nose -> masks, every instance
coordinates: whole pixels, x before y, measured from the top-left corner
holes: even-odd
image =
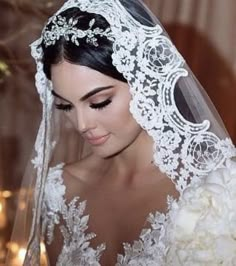
[[[90,114],[84,110],[77,110],[77,127],[79,132],[81,133],[85,133],[90,130],[96,127],[95,122],[91,114]]]

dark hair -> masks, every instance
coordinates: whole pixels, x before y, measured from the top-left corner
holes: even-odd
[[[44,71],[48,79],[51,79],[51,66],[62,61],[63,59],[71,63],[86,66],[112,77],[121,81],[126,81],[122,74],[118,72],[114,65],[112,63],[112,52],[113,54],[112,42],[105,37],[100,36],[96,36],[99,45],[95,46],[86,42],[86,38],[79,39],[79,46],[75,45],[73,42],[65,40],[62,36],[55,44],[47,47],[42,43],[43,55],[43,59]],[[65,17],[67,21],[71,18],[77,19],[78,21],[77,25],[78,29],[87,30],[89,27],[89,23],[94,17],[95,21],[94,28],[98,27],[104,30],[109,27],[109,23],[100,15],[81,11],[81,10],[75,7],[76,8],[71,8],[61,13],[61,16]],[[130,14],[141,23],[148,26],[154,25],[150,16],[139,1],[121,0],[122,3]],[[52,27],[52,23],[46,26],[49,31]]]

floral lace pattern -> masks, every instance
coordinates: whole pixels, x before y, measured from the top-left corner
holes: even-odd
[[[76,197],[67,205],[64,197],[66,189],[63,183],[62,174],[63,163],[59,165],[50,169],[46,184],[44,198],[42,214],[43,226],[43,234],[47,233],[47,244],[52,244],[55,225],[59,225],[64,241],[62,249],[57,261],[57,266],[74,266],[76,265],[87,266],[91,265],[96,266],[100,265],[98,262],[102,252],[105,248],[104,244],[100,245],[97,249],[94,249],[89,246],[90,240],[96,236],[94,233],[85,234],[85,232],[88,228],[88,222],[89,216],[83,216],[86,204],[85,201],[77,203],[80,198]],[[62,220],[65,224],[61,225]]]
[[[151,228],[143,229],[138,240],[134,241],[132,245],[128,243],[123,243],[124,249],[124,255],[118,254],[116,266],[183,266],[196,265],[203,266],[207,265],[218,266],[222,265],[227,266],[236,266],[236,195],[235,191],[236,187],[236,163],[229,160],[227,163],[227,169],[223,168],[213,172],[199,184],[192,184],[183,192],[178,201],[168,197],[168,211],[165,215],[159,212],[149,214],[148,218]],[[97,249],[90,248],[90,240],[97,236],[93,233],[87,233],[89,216],[84,214],[86,205],[86,201],[78,202],[80,198],[76,197],[67,205],[65,201],[65,188],[62,177],[62,168],[63,164],[51,168],[47,181],[42,215],[43,221],[43,234],[47,233],[47,238],[48,244],[52,243],[54,231],[54,226],[59,224],[64,241],[61,253],[58,258],[57,266],[73,266],[77,265],[84,266],[92,265],[96,266],[100,265],[99,260],[105,248],[105,244],[101,244]]]
[[[156,214],[149,214],[148,220],[151,225],[151,229],[143,229],[141,233],[139,241],[134,241],[133,245],[128,244],[124,242],[124,247],[125,255],[118,255],[118,261],[116,266],[142,266],[146,265],[151,266],[162,266],[166,265],[165,262],[166,248],[165,231],[165,227],[168,218],[168,214],[166,215],[156,212]]]
[[[65,199],[65,185],[63,184],[62,173],[63,164],[62,164],[50,169],[45,191],[44,201],[42,214],[43,226],[43,235],[47,235],[46,239],[48,244],[52,244],[55,225],[59,225],[64,241],[61,253],[58,258],[57,266],[73,266],[77,265],[84,266],[92,265],[94,266],[99,265],[99,259],[102,254],[102,252],[105,248],[105,244],[101,244],[96,250],[90,247],[90,240],[97,236],[93,233],[85,234],[88,227],[89,215],[83,216],[87,202],[78,202],[79,198],[75,197],[69,204],[66,204]],[[124,255],[118,255],[116,266],[124,266],[128,265],[143,266],[143,265],[152,266],[156,265],[160,266],[164,265],[164,258],[166,253],[165,238],[165,226],[167,222],[168,216],[157,212],[154,214],[150,214],[147,220],[151,223],[151,228],[142,230],[139,240],[134,241],[133,245],[124,242]],[[169,199],[168,206],[171,206],[172,199]],[[66,225],[60,225],[64,222]]]

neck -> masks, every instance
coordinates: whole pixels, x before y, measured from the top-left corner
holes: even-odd
[[[152,165],[153,155],[153,141],[151,137],[143,130],[142,130],[139,135],[131,145],[130,145],[124,150],[117,155],[109,159],[110,171],[108,172],[115,174],[117,180],[117,177],[121,177],[121,179],[128,178],[132,178]]]

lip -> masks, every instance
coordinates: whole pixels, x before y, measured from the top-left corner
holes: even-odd
[[[91,138],[86,138],[88,142],[92,145],[96,146],[104,144],[108,139],[110,135],[108,134],[109,135],[102,136]]]

